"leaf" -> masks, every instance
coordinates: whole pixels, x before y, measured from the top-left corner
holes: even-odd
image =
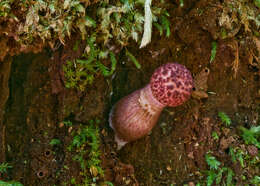
[[[4,163],[6,162],[0,164],[0,173],[3,173],[7,172],[7,169],[12,168],[11,164],[10,166],[9,163]],[[0,174],[0,175],[1,175],[2,174]]]
[[[108,186],[114,186],[112,182],[106,181],[105,180],[105,184]]]
[[[14,181],[5,182],[0,180],[0,186],[23,186],[21,183]]]
[[[250,130],[255,136],[259,136],[260,134],[260,126],[258,126],[256,127],[254,126],[250,128]]]
[[[212,47],[210,59],[210,63],[212,63],[214,60],[216,55],[217,49],[217,44],[214,40],[212,43]]]
[[[61,144],[61,141],[58,139],[52,139],[49,144],[52,145],[57,145]]]
[[[81,137],[78,135],[74,137],[72,142],[72,146],[80,147],[82,144]]]
[[[256,137],[260,134],[259,133],[260,126],[256,127],[251,127],[249,130],[243,127],[239,127],[239,129],[243,132],[242,135],[241,135],[246,144],[252,144],[259,148],[260,148],[260,143],[257,139]]]
[[[219,185],[222,179],[223,173],[223,172],[227,170],[225,168],[221,168],[216,176],[216,185]]]
[[[232,169],[228,168],[227,171],[228,171],[227,176],[227,182],[226,180],[227,186],[232,186],[233,185],[232,182],[233,177],[234,173],[233,173]]]
[[[166,16],[162,15],[161,20],[162,18],[162,23],[163,27],[166,31],[166,37],[169,37],[171,32],[170,31],[170,23]],[[165,12],[166,15],[169,13]]]
[[[117,61],[115,56],[113,52],[108,53],[110,54],[111,66],[110,75],[112,75],[116,69],[116,67]]]
[[[85,13],[85,9],[83,5],[79,4],[78,3],[75,7],[77,12],[84,14]]]
[[[229,153],[231,157],[232,162],[236,162],[236,156],[233,148],[231,146],[229,149]]]
[[[210,169],[215,169],[215,170],[219,168],[219,165],[222,164],[218,161],[217,161],[215,157],[209,154],[206,154],[206,161],[207,163],[210,167]]]
[[[250,183],[255,185],[260,184],[260,176],[255,176],[254,178],[250,180]]]
[[[213,183],[216,177],[216,173],[212,170],[206,172],[208,173],[207,180],[207,186],[211,186]]]
[[[259,8],[260,8],[260,0],[254,0],[255,5]]]
[[[219,137],[216,131],[213,131],[212,134],[212,136],[214,140],[218,140],[219,138]]]
[[[161,37],[163,33],[163,28],[160,24],[156,23],[154,23],[154,25],[159,31]]]
[[[98,67],[101,71],[104,76],[109,76],[113,74],[116,69],[116,67],[117,61],[113,52],[109,52],[111,64],[111,67],[110,72],[108,68],[109,67],[107,67],[100,62],[98,61],[96,62]]]
[[[218,115],[220,117],[221,121],[225,123],[227,125],[225,126],[230,126],[231,122],[231,119],[223,112],[219,112]]]
[[[89,16],[85,16],[85,25],[89,27],[94,27],[95,29],[96,25],[96,21],[90,17]]]
[[[143,36],[141,42],[140,48],[142,48],[146,46],[151,40],[152,30],[152,18],[151,5],[151,1],[153,0],[146,0],[145,3],[145,10],[144,27],[144,31]]]
[[[133,54],[131,54],[126,48],[126,54],[131,60],[135,65],[137,69],[141,69],[141,65],[140,64]]]

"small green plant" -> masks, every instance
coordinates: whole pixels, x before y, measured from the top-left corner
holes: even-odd
[[[207,170],[206,173],[207,177],[206,180],[206,184],[207,186],[211,186],[214,182],[215,180],[216,185],[220,185],[222,183],[228,186],[232,186],[233,175],[234,175],[233,171],[229,168],[220,166],[221,164],[216,158],[209,153],[207,153],[205,157],[207,163],[210,168],[210,170]],[[224,182],[223,177],[224,173],[226,173],[226,182]]]
[[[218,42],[214,41],[210,44],[212,44],[211,54],[210,58],[210,62],[211,64],[214,60],[216,55],[217,49],[217,43]]]
[[[70,121],[65,121],[63,122],[65,126],[69,127],[73,125],[74,124]]]
[[[3,181],[0,180],[0,186],[24,186],[20,183],[15,181],[11,181],[7,182]]]
[[[211,169],[217,170],[219,167],[221,163],[218,161],[217,161],[215,157],[210,154],[207,153],[205,157],[206,159],[206,161],[210,168]]]
[[[4,163],[6,162],[0,164],[0,173],[6,173],[8,169],[12,168],[11,164],[10,166],[9,163]]]
[[[57,145],[61,144],[61,141],[59,139],[55,139],[55,138],[51,140],[49,144],[52,145]]]
[[[239,161],[241,166],[244,168],[245,166],[245,159],[244,161],[245,157],[245,152],[244,152],[239,148],[234,148],[230,147],[229,149],[229,153],[231,157],[232,162],[236,162],[237,160]]]
[[[11,9],[10,3],[12,2],[9,0],[4,0],[0,2],[0,17],[6,17],[9,13]]]
[[[223,112],[218,112],[218,115],[222,122],[226,124],[226,126],[230,126],[231,124],[231,120],[228,115]]]
[[[135,65],[137,69],[141,69],[141,65],[140,64],[133,54],[131,53],[126,49],[126,53],[125,51],[126,56],[130,58],[130,59]]]
[[[66,80],[66,82],[65,86],[68,88],[76,88],[80,90],[80,91],[84,91],[86,86],[89,84],[92,84],[95,78],[98,74],[101,74],[106,77],[111,76],[114,72],[116,68],[117,61],[115,56],[113,52],[107,50],[103,50],[100,48],[95,44],[96,40],[96,36],[94,33],[92,36],[87,39],[87,43],[85,51],[82,55],[80,59],[75,59],[71,61],[67,61],[67,62],[63,67],[64,72]],[[109,70],[110,69],[101,62],[108,58],[109,57],[110,57],[111,69]]]
[[[219,140],[219,137],[216,131],[213,131],[212,134],[213,139],[215,140]]]
[[[180,0],[180,7],[184,7],[184,0]]]
[[[166,37],[169,37],[171,33],[170,30],[170,22],[167,17],[169,17],[170,16],[168,12],[167,11],[163,11],[159,17],[157,22],[154,23],[154,25],[159,31],[160,35],[163,35],[164,30],[166,34]]]
[[[255,5],[259,8],[260,8],[260,0],[254,0]]]
[[[253,176],[255,177],[251,179],[250,182],[251,184],[255,185],[259,185],[260,183],[260,176]]]
[[[89,120],[89,125],[80,125],[78,129],[73,134],[74,136],[70,145],[67,149],[72,152],[76,152],[72,159],[78,162],[80,166],[81,170],[81,175],[85,177],[84,178],[83,183],[86,185],[93,183],[92,182],[96,183],[99,178],[104,176],[103,169],[102,171],[101,165],[100,154],[101,156],[100,149],[100,144],[99,129],[95,124],[99,123],[98,119],[97,121],[91,120],[90,122]]]
[[[109,182],[110,181],[105,181],[104,184],[106,184],[108,186],[114,186],[113,183]]]
[[[246,144],[250,144],[254,145],[258,148],[260,148],[260,141],[259,143],[258,139],[260,135],[260,126],[254,126],[249,129],[247,129],[243,127],[239,127],[239,128],[242,132],[242,134],[241,135]]]

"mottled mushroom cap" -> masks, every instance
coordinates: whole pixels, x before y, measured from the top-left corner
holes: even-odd
[[[186,67],[180,64],[176,63],[168,63],[156,69],[151,78],[150,83],[151,89],[154,97],[161,103],[168,106],[174,107],[182,104],[190,98],[191,93],[194,86],[193,80],[190,72]]]

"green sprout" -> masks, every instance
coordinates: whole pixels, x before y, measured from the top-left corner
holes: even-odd
[[[231,124],[231,120],[228,115],[223,112],[219,112],[218,115],[222,122],[226,124],[226,126],[230,126]]]
[[[239,128],[242,132],[242,134],[241,135],[246,144],[250,144],[254,145],[258,148],[260,148],[260,141],[259,143],[258,138],[260,135],[260,126],[254,126],[249,129],[247,129],[243,127],[239,127]]]
[[[168,12],[167,11],[163,11],[163,12],[159,18],[157,22],[154,23],[154,25],[159,31],[160,35],[164,35],[163,34],[164,29],[166,33],[166,37],[169,37],[171,33],[170,30],[170,22],[167,17],[169,17],[170,16]]]
[[[215,157],[207,153],[205,157],[206,159],[207,164],[209,165],[210,169],[216,169],[214,170],[218,169],[221,163],[218,161],[217,161]]]
[[[137,69],[141,69],[141,65],[138,61],[133,54],[131,54],[126,48],[126,56],[128,56],[135,65]]]
[[[250,182],[251,184],[255,185],[259,185],[260,183],[260,176],[253,176],[255,177],[251,179]]]
[[[222,167],[220,166],[221,164],[216,158],[209,153],[207,153],[205,157],[207,163],[210,168],[210,170],[206,171],[207,176],[206,180],[206,184],[207,186],[211,186],[214,182],[215,180],[216,185],[220,185],[222,181],[223,182],[224,182],[223,177],[224,177],[224,173],[226,173],[226,182],[222,184],[229,186],[232,186],[232,183],[234,174],[232,170],[232,169],[226,167]]]
[[[180,7],[184,7],[184,0],[180,0]]]
[[[76,161],[79,163],[81,170],[81,174],[85,176],[83,182],[88,186],[93,180],[97,180],[99,176],[103,177],[104,173],[101,167],[101,158],[100,145],[99,128],[95,125],[100,121],[96,120],[90,120],[88,125],[82,125],[77,129],[76,133],[73,138],[70,145],[69,144],[68,150],[72,152],[78,152],[73,156],[72,160]],[[89,174],[93,175],[92,176],[92,181],[91,180]],[[84,157],[88,157],[87,159]]]
[[[216,131],[213,131],[212,134],[212,136],[214,140],[218,140],[219,138],[219,137]]]
[[[259,8],[260,8],[260,0],[254,0],[255,5]]]
[[[235,148],[230,147],[229,149],[229,153],[231,156],[231,158],[232,162],[236,162],[237,160],[239,161],[241,166],[244,167],[245,167],[244,158],[244,154],[245,154],[241,149],[237,148],[233,149]]]
[[[0,173],[6,173],[8,169],[12,168],[11,164],[10,166],[9,163],[4,163],[6,162],[0,164]]]
[[[3,181],[0,180],[0,186],[24,186],[20,183],[15,181],[11,181],[7,182]]]
[[[49,144],[52,145],[57,145],[61,144],[61,141],[59,139],[55,139],[55,138],[51,140]]]
[[[210,44],[212,44],[212,47],[210,59],[210,63],[212,63],[214,60],[216,55],[217,49],[217,43],[218,42],[214,41]]]

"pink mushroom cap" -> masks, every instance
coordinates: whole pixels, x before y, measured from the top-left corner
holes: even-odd
[[[153,96],[161,103],[166,106],[169,106],[174,107],[182,104],[190,98],[191,93],[194,86],[194,84],[191,73],[190,72],[186,67],[180,64],[176,63],[168,63],[164,65],[155,70],[150,80],[150,84]]]

